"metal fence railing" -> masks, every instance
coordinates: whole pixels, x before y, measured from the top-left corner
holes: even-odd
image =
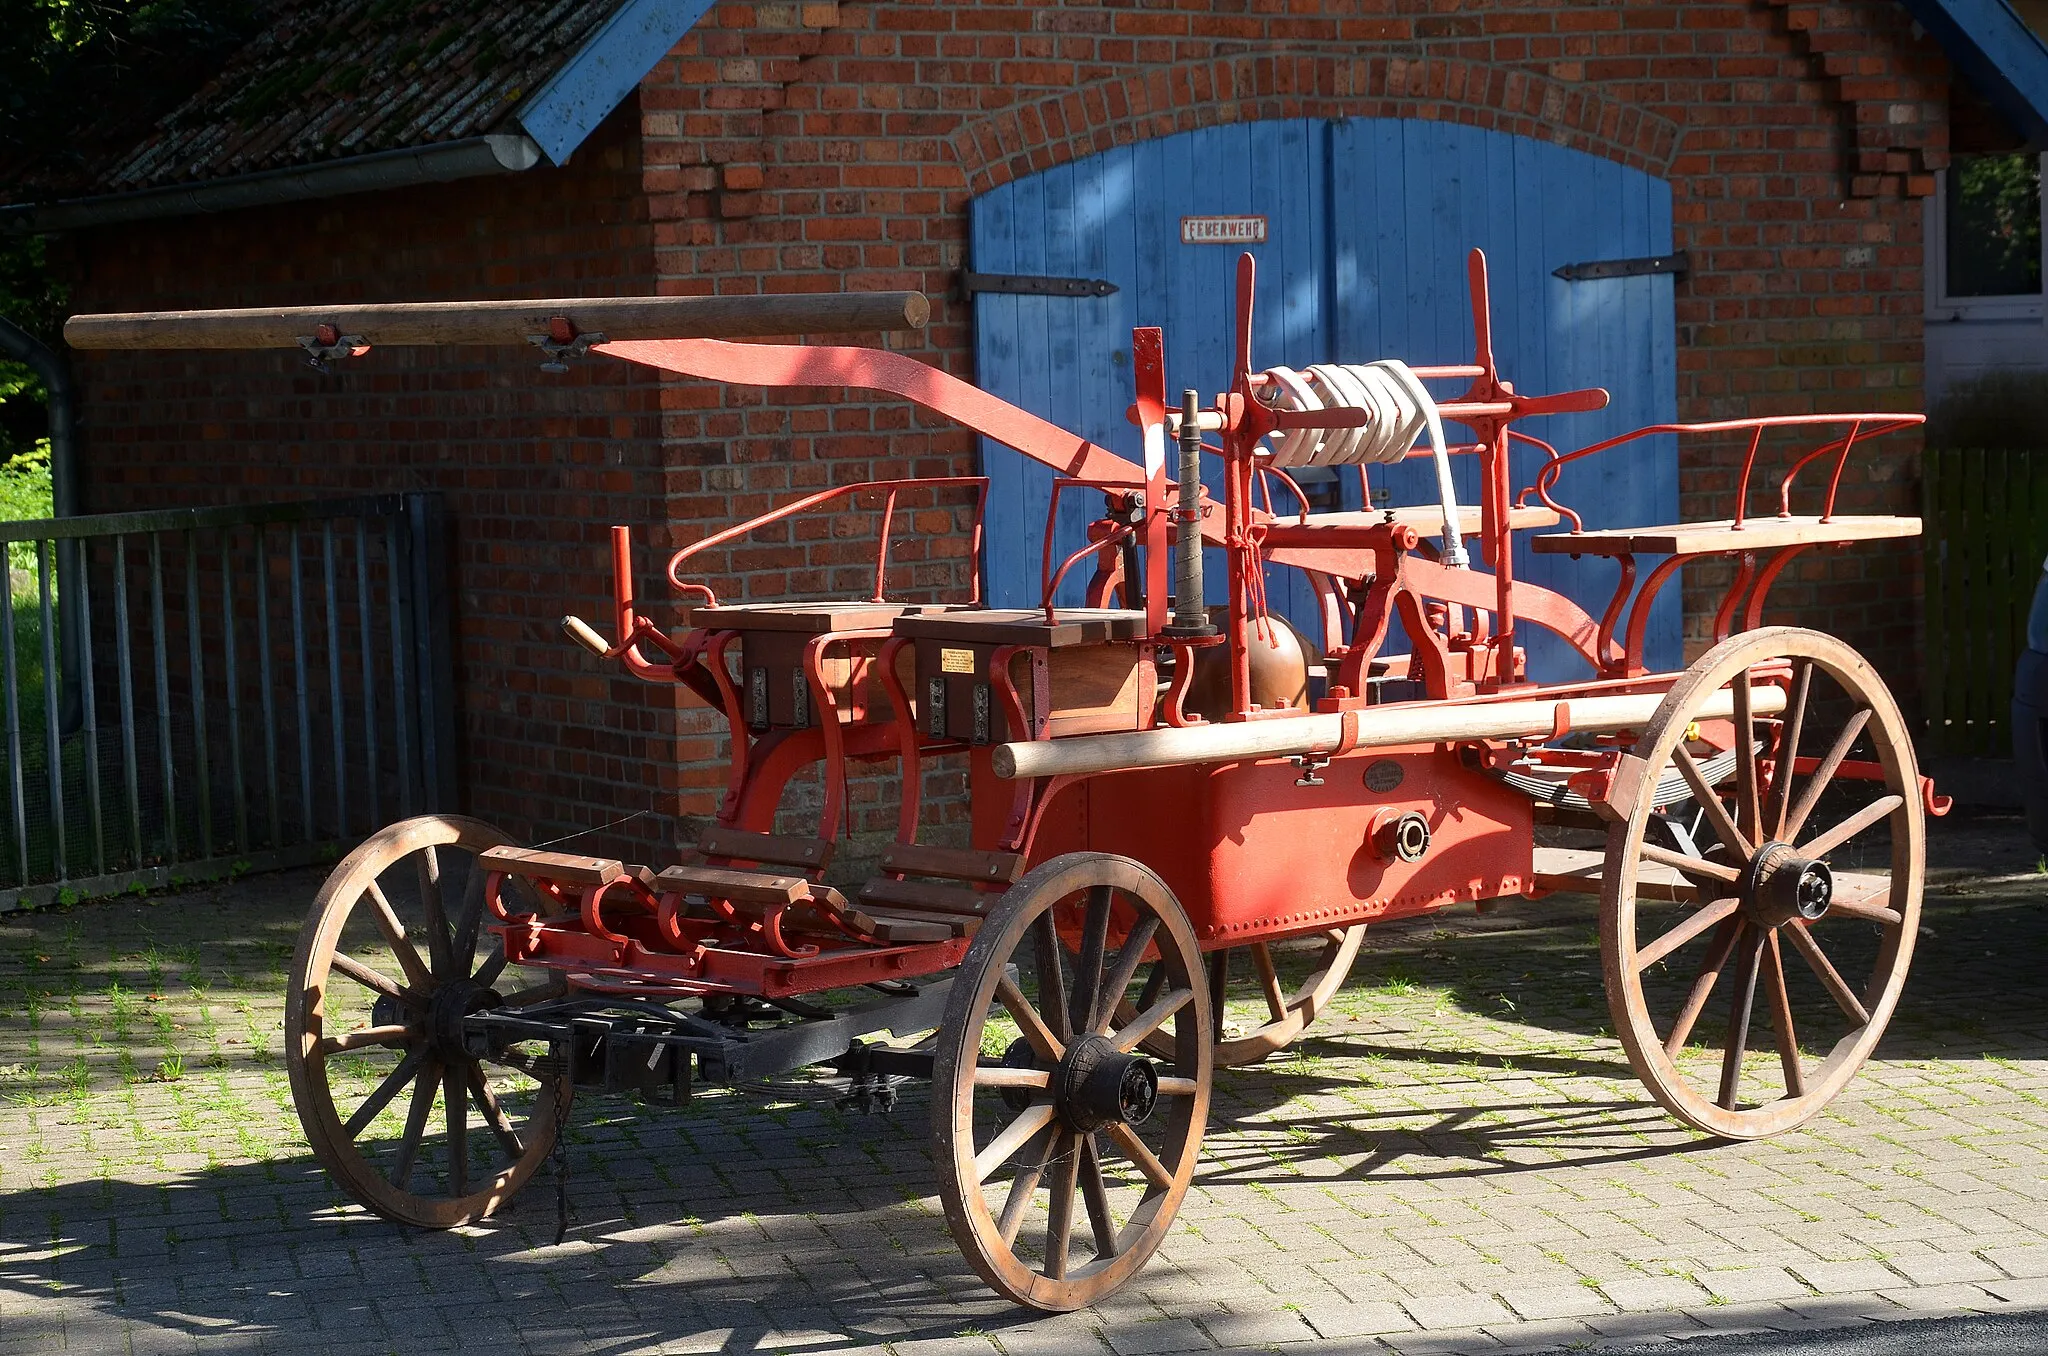
[[[0,524],[8,556],[9,605],[0,609],[0,710],[6,724],[0,798],[0,911],[317,860],[395,816],[451,804],[455,788],[452,663],[446,637],[444,514],[438,495],[410,495],[106,515]]]
[[[2026,615],[2048,548],[2048,452],[2021,450],[1939,450],[1928,450],[1923,464],[1927,726],[1923,752],[1930,756],[2011,758],[2010,706],[2015,665],[2025,644]]]

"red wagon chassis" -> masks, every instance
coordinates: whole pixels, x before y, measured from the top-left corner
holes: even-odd
[[[727,342],[750,329],[722,301],[695,312],[610,302],[611,338],[552,302],[539,339],[703,380],[783,388],[842,388],[912,401],[1056,471],[1034,609],[988,609],[978,570],[959,597],[896,597],[889,555],[905,515],[953,524],[980,559],[987,480],[954,476],[844,484],[783,505],[676,551],[665,568],[686,620],[666,628],[636,593],[629,526],[613,528],[612,639],[570,617],[569,635],[643,680],[681,684],[723,715],[731,744],[726,795],[685,860],[649,865],[517,847],[487,825],[445,814],[392,825],[350,854],[316,899],[296,959],[287,1018],[293,1087],[312,1145],[352,1195],[392,1219],[443,1226],[488,1215],[546,1161],[579,1085],[656,1091],[829,1068],[854,1106],[888,1105],[904,1077],[929,1079],[940,1193],[952,1231],[975,1269],[1004,1296],[1046,1309],[1084,1306],[1126,1282],[1162,1242],[1195,1169],[1214,1066],[1263,1059],[1298,1037],[1341,985],[1366,924],[1501,897],[1598,894],[1606,986],[1617,1034],[1653,1097],[1704,1133],[1751,1138],[1801,1125],[1838,1093],[1874,1047],[1898,998],[1918,923],[1925,813],[1941,813],[1882,680],[1844,643],[1814,631],[1760,626],[1771,585],[1804,553],[1918,534],[1917,519],[1837,515],[1837,490],[1853,453],[1921,416],[1853,413],[1660,425],[1563,453],[1515,424],[1605,406],[1604,390],[1528,396],[1500,376],[1492,347],[1484,260],[1469,263],[1476,351],[1468,364],[1252,365],[1253,259],[1239,262],[1231,388],[1170,399],[1160,330],[1134,331],[1132,419],[1145,452],[1135,463],[911,358],[876,348]],[[1564,494],[1574,462],[1661,435],[1747,442],[1730,516],[1720,521],[1590,531]],[[871,588],[834,600],[726,602],[692,571],[757,534],[829,513],[840,536],[856,511],[878,518]],[[1650,605],[1688,562],[1733,560],[1707,652],[1682,672],[1653,672],[1643,658]],[[1437,501],[1368,511],[1311,512],[1292,469],[1342,467],[1370,498],[1371,468],[1415,456],[1437,466]],[[828,879],[859,763],[894,772],[899,831],[864,882]],[[1620,582],[1595,611],[1513,573],[1516,532],[1540,551],[1615,558]],[[922,323],[921,299],[828,298],[774,308],[781,333]],[[965,759],[971,800],[970,844],[921,842],[923,772],[936,759]],[[219,317],[81,318],[79,336],[254,333]],[[1308,637],[1265,607],[1272,568],[1301,570],[1320,606]],[[1587,671],[1565,684],[1528,679],[1524,627],[1560,636]],[[1799,438],[1765,515],[1749,512],[1751,488],[1778,438]],[[1104,505],[1078,548],[1056,542],[1060,500],[1079,493]],[[792,781],[815,771],[821,784],[814,830],[788,833]],[[375,339],[339,317],[302,342],[324,353]],[[1203,547],[1222,549],[1224,604],[1206,606]],[[1479,503],[1456,502],[1454,457],[1477,459]],[[1546,454],[1529,484],[1512,483],[1516,442]],[[1085,607],[1057,606],[1061,582],[1086,565]],[[396,976],[362,958],[381,947]]]

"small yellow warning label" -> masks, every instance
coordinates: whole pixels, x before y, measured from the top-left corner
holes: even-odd
[[[950,674],[971,674],[975,672],[974,657],[973,651],[968,649],[942,648],[941,653],[942,672]]]

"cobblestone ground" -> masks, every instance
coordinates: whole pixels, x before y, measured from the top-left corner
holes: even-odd
[[[553,1195],[542,1183],[500,1220],[453,1234],[405,1233],[340,1200],[303,1146],[279,1056],[283,977],[314,874],[292,873],[176,895],[0,920],[0,1352],[730,1352],[1170,1352],[1222,1348],[1421,1352],[1577,1349],[1661,1334],[1838,1324],[1927,1313],[2048,1307],[2048,883],[2012,822],[1981,819],[1937,828],[1934,878],[1912,984],[1877,1058],[1815,1124],[1768,1143],[1714,1144],[1683,1131],[1647,1101],[1606,1027],[1591,906],[1555,903],[1374,930],[1339,1006],[1291,1055],[1219,1079],[1204,1167],[1172,1239],[1140,1280],[1104,1308],[1048,1321],[994,1303],[957,1258],[933,1195],[921,1095],[875,1118],[743,1094],[705,1095],[683,1112],[588,1100],[577,1109],[570,1241],[555,1247]]]

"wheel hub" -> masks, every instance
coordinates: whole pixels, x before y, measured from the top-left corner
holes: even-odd
[[[1142,1056],[1120,1052],[1108,1038],[1090,1034],[1073,1042],[1050,1078],[1056,1109],[1071,1129],[1086,1134],[1110,1123],[1140,1124],[1151,1114],[1158,1097],[1158,1075],[1153,1061]]]
[[[1756,851],[1742,882],[1742,900],[1745,912],[1760,925],[1775,927],[1795,920],[1815,922],[1827,913],[1833,894],[1832,871],[1824,861],[1800,857],[1790,844],[1770,840]]]
[[[427,1036],[433,1052],[445,1062],[465,1062],[473,1058],[466,1046],[464,1019],[469,1015],[502,1006],[501,995],[467,978],[439,985],[429,998],[426,1019]]]

